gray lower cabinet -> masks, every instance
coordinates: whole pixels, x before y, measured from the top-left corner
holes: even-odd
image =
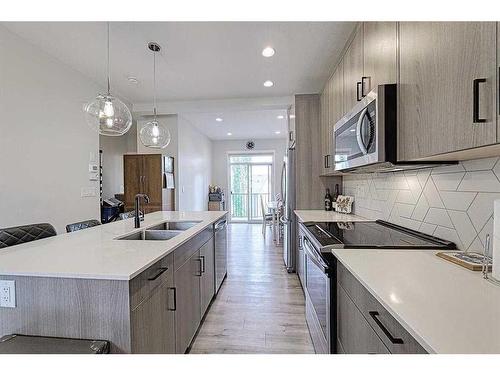
[[[348,354],[357,353],[363,353],[422,354],[427,352],[415,339],[374,297],[339,261],[337,267],[337,335],[338,351]]]
[[[389,350],[384,345],[382,341],[373,330],[360,312],[341,286],[337,285],[337,313],[338,315],[337,340],[341,349],[340,351],[346,354],[388,354]]]
[[[135,309],[131,313],[132,345],[132,352],[140,354],[171,354],[175,353],[175,326],[173,292],[171,285],[173,284],[173,269],[166,281],[154,290],[149,299],[144,301]]]
[[[200,279],[200,287],[201,309],[201,316],[203,316],[208,308],[214,296],[215,292],[215,262],[214,245],[214,241],[211,239],[200,248],[200,256],[202,263],[202,273]]]
[[[202,261],[200,257],[200,251],[198,250],[191,255],[180,267],[175,270],[175,276],[176,300],[177,304],[176,309],[175,329],[176,335],[176,353],[185,353],[189,346],[196,332],[201,320],[201,308],[200,280],[202,268]]]

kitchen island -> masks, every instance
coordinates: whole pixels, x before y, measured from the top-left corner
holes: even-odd
[[[0,280],[15,280],[15,308],[0,307],[0,336],[11,333],[110,340],[113,353],[184,353],[188,348],[215,293],[215,259],[214,224],[224,219],[227,212],[183,212],[169,211],[147,214],[139,229],[134,228],[134,219],[129,219],[19,245],[0,250]],[[158,227],[166,228],[165,222],[190,224],[179,230],[172,230],[173,238],[156,240],[141,240],[145,230],[153,228],[152,235],[162,234]]]

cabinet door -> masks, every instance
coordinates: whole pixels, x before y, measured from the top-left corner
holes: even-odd
[[[400,74],[399,95],[399,132],[398,136],[400,160],[409,160],[496,143],[497,138],[495,109],[496,105],[496,24],[491,22],[401,22],[399,28]],[[479,101],[478,115],[484,122],[473,122],[474,80],[485,79],[485,83],[480,83],[477,97]]]
[[[201,302],[201,316],[204,315],[215,293],[215,266],[214,243],[214,239],[212,238],[200,248],[200,257],[202,261],[202,277],[200,278]]]
[[[182,266],[175,271],[176,302],[177,302],[175,319],[176,331],[176,349],[177,353],[185,353],[191,342],[201,321],[200,294],[200,287],[201,265],[200,252],[196,251]]]
[[[139,354],[175,354],[175,341],[174,304],[172,290],[173,278],[171,275],[163,284],[156,288],[149,298],[143,302],[131,312],[132,348],[132,353]]]
[[[328,168],[327,166],[328,160],[327,160],[329,152],[328,145],[328,139],[327,137],[329,121],[328,114],[329,116],[329,85],[330,81],[328,81],[325,86],[323,91],[320,97],[320,104],[321,116],[320,121],[321,147],[322,161],[321,170],[321,174],[324,174],[328,172]]]
[[[145,193],[150,197],[150,203],[145,207],[161,207],[162,203],[162,190],[163,184],[162,177],[162,155],[152,154],[154,155],[144,155],[144,173]]]
[[[330,110],[329,121],[328,134],[330,145],[330,171],[335,171],[335,152],[334,127],[337,122],[342,118],[343,114],[343,73],[344,71],[342,62],[337,67],[331,81]]]
[[[341,286],[337,285],[337,338],[343,351],[347,354],[389,354],[389,350],[385,346],[381,340],[366,321],[363,316]]]
[[[343,114],[348,112],[357,104],[360,93],[361,85],[361,79],[363,75],[363,31],[362,27],[358,27],[356,34],[345,54],[343,61],[344,75],[344,93],[343,101],[344,103]]]
[[[134,207],[134,201],[135,195],[144,192],[142,183],[143,179],[143,160],[142,155],[124,155],[124,195],[125,203],[127,207]]]
[[[363,86],[363,96],[380,84],[397,83],[397,22],[363,22],[363,66],[364,73]]]

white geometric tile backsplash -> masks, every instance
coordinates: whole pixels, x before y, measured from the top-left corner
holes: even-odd
[[[486,234],[493,235],[493,201],[500,198],[500,157],[465,161],[457,165],[441,167],[417,171],[406,171],[378,174],[348,175],[343,177],[343,194],[355,197],[353,208],[355,214],[372,219],[381,219],[455,242],[460,249],[464,250],[482,252]]]

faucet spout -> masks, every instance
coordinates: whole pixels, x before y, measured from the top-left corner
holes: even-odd
[[[135,228],[140,228],[141,215],[140,208],[140,199],[143,198],[145,202],[145,203],[149,203],[150,201],[149,197],[145,194],[136,194],[135,199],[135,207],[134,224]]]

